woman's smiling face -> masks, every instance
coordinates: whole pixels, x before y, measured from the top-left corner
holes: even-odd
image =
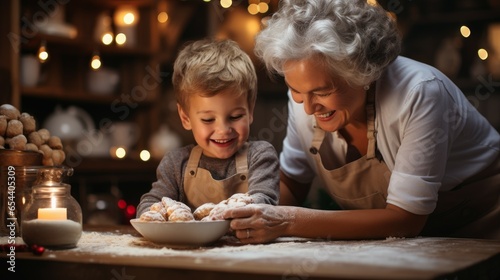
[[[309,59],[289,61],[284,64],[284,73],[285,81],[291,92],[294,101],[303,104],[305,112],[309,115],[314,115],[318,126],[326,131],[332,132],[343,128],[351,124],[356,126],[356,123],[366,123],[365,107],[366,95],[366,91],[360,86],[351,86],[345,80],[340,77],[331,75],[323,64],[318,62],[313,58]]]
[[[187,113],[178,105],[178,109],[181,121],[185,129],[192,130],[195,139],[197,143],[203,150],[203,154],[210,157],[224,159],[231,157],[242,147],[249,137],[250,125],[253,120],[252,113],[249,108],[247,99],[245,94],[236,95],[229,89],[210,97],[205,97],[195,94],[189,97],[189,108]]]

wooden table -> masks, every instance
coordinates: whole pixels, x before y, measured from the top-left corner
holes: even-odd
[[[6,270],[7,253],[3,252],[0,258],[2,265],[1,279],[83,279],[87,280],[110,279],[118,280],[161,279],[165,280],[178,279],[339,279],[500,279],[500,241],[444,238],[388,238],[383,240],[339,241],[282,238],[271,244],[257,245],[242,245],[233,237],[225,237],[209,247],[184,249],[167,248],[144,240],[132,227],[118,227],[98,230],[86,228],[76,248],[56,251],[48,250],[40,257],[28,252],[17,252],[15,260],[15,274]],[[7,237],[0,237],[0,243],[5,243]]]

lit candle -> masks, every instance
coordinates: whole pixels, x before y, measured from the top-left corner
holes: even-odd
[[[67,208],[56,208],[56,197],[51,197],[51,208],[38,208],[38,218],[30,221],[23,221],[22,226],[22,235],[24,242],[31,245],[34,244],[50,247],[75,247],[81,235],[82,229],[81,224],[71,220],[67,219]]]
[[[57,208],[56,205],[56,201],[54,197],[52,197],[51,202],[51,208],[39,208],[38,211],[38,219],[41,220],[66,220],[67,218],[67,209],[65,208]]]

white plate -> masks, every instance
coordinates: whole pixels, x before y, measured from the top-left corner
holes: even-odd
[[[228,220],[216,221],[203,221],[175,222],[150,222],[140,221],[140,219],[132,219],[130,221],[132,225],[142,236],[148,240],[156,243],[180,246],[201,246],[209,244],[218,240],[228,232],[230,221]]]

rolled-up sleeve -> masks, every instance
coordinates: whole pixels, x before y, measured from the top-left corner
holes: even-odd
[[[441,182],[435,182],[434,178],[429,178],[396,172],[392,172],[391,179],[391,186],[388,190],[388,194],[387,203],[395,205],[417,215],[426,215],[432,213],[436,205],[438,198],[438,191],[441,185]]]

